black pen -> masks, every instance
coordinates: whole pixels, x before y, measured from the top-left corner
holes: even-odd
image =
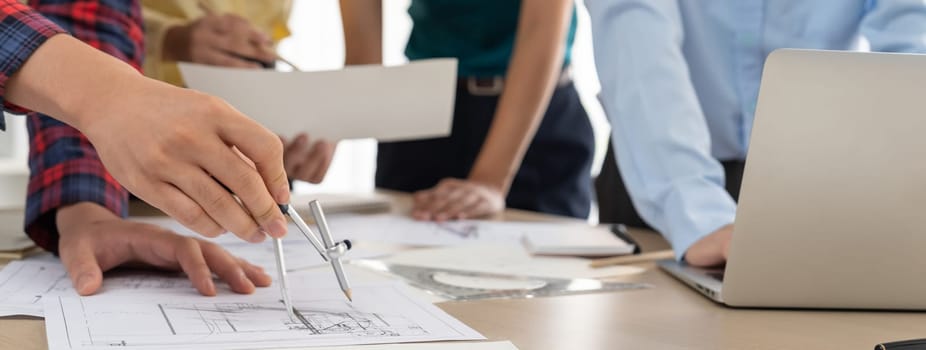
[[[913,339],[911,340],[898,341],[892,342],[879,344],[875,346],[874,350],[917,350],[926,349],[926,339]]]
[[[611,232],[619,238],[624,241],[628,243],[634,245],[634,249],[633,254],[637,254],[641,253],[641,248],[639,244],[630,236],[627,230],[625,225],[621,224],[610,224],[609,227]]]

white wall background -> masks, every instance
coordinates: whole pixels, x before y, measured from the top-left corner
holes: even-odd
[[[4,113],[7,128],[5,132],[0,132],[0,209],[19,208],[24,207],[28,174],[27,160],[28,150],[28,136],[25,125],[25,118],[21,116],[15,116]]]

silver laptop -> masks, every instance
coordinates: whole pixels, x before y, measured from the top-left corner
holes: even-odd
[[[697,269],[671,261],[660,262],[661,268],[715,300],[734,307],[888,309],[926,309],[926,129],[926,55],[790,50],[778,50],[770,55],[765,66],[729,256],[725,270]]]

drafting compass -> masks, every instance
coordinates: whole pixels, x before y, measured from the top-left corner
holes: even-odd
[[[352,301],[352,292],[347,279],[345,275],[341,259],[351,247],[351,242],[347,240],[334,242],[329,230],[322,208],[316,199],[309,203],[315,222],[320,233],[321,241],[301,217],[292,205],[286,204],[279,205],[282,212],[291,218],[299,230],[319,253],[323,261],[330,263],[333,269],[340,287],[348,300]],[[277,267],[280,281],[283,300],[290,315],[294,314],[286,276],[285,260],[283,256],[282,240],[275,238],[273,241]]]

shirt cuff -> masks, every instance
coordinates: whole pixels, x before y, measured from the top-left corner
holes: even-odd
[[[126,217],[128,213],[128,193],[105,170],[99,160],[89,160],[85,158],[79,158],[60,163],[36,174],[32,174],[29,185],[26,208],[25,231],[36,244],[46,250],[58,254],[59,231],[56,222],[57,209],[82,202],[91,202],[102,206],[119,216]]]
[[[10,77],[14,75],[39,47],[51,37],[65,31],[58,26],[33,11],[23,4],[21,9],[17,7],[9,12],[5,9],[4,23],[13,18],[13,23],[9,25],[4,25],[0,32],[0,106],[2,110],[15,114],[24,114],[29,111],[5,101],[6,85]],[[0,112],[0,130],[5,130],[5,120]]]
[[[662,233],[672,246],[677,260],[682,261],[687,251],[694,243],[717,230],[734,222],[736,209],[736,203],[723,187],[712,183],[702,183],[698,185],[683,186],[669,194],[664,207],[664,221],[651,223],[655,228]]]

